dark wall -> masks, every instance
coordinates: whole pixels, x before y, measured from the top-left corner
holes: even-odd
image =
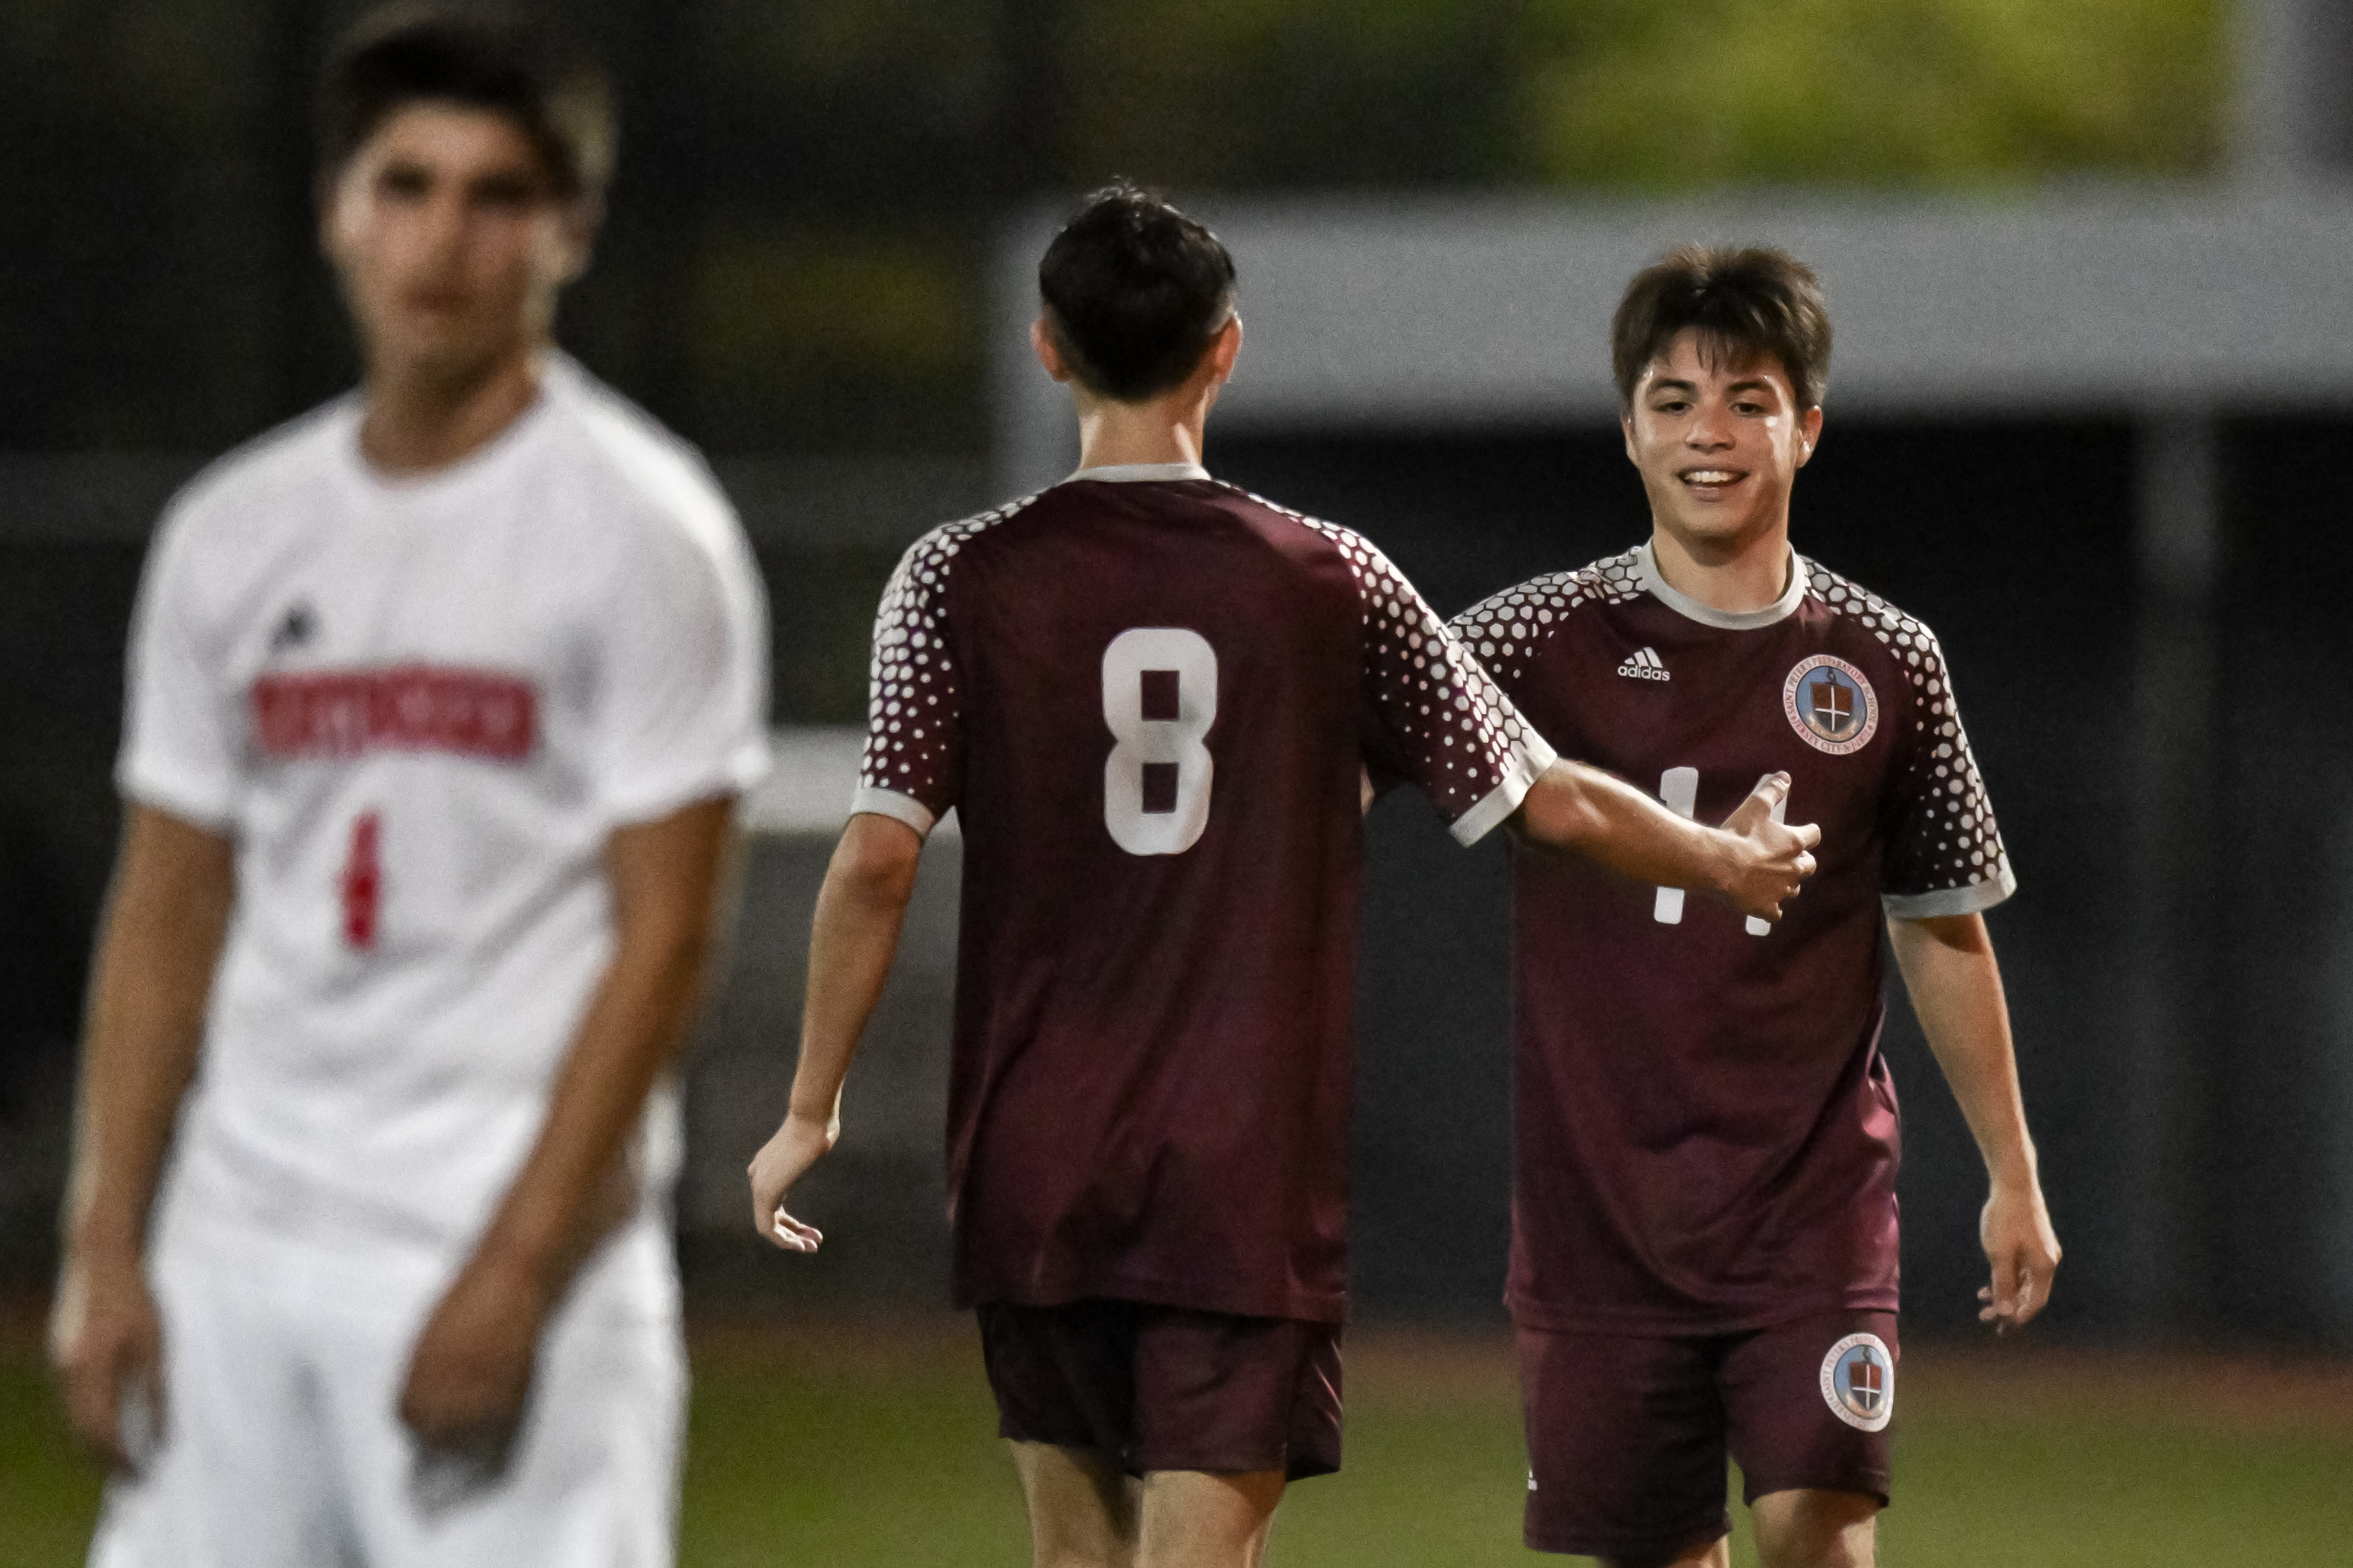
[[[137,544],[16,544],[0,546],[0,1289],[44,1279],[66,1146],[74,1036],[78,1032],[89,942],[110,868],[119,815],[109,775],[119,722],[121,647],[142,552]]]
[[[2195,764],[2215,800],[2211,859],[2201,884],[2212,911],[2197,974],[2211,1000],[2200,1020],[2211,1039],[2184,1092],[2196,1112],[2185,1129],[2202,1179],[2190,1184],[2193,1232],[2204,1245],[2186,1263],[2203,1315],[2242,1337],[2346,1338],[2345,1314],[2353,1310],[2353,689],[2346,679],[2353,564],[2353,502],[2314,479],[2353,447],[2353,433],[2343,421],[2307,417],[2242,424],[2226,447],[2230,541],[2213,674],[2214,747]]]

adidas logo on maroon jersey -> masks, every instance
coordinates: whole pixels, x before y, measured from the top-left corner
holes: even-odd
[[[1617,673],[1625,678],[1664,681],[1671,680],[1671,675],[1653,648],[1646,647],[1618,667]]]

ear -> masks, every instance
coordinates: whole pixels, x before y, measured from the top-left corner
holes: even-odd
[[[1057,383],[1068,383],[1071,378],[1071,373],[1050,334],[1047,331],[1042,314],[1030,323],[1029,339],[1034,356],[1051,379]]]
[[[1212,372],[1211,384],[1221,385],[1229,380],[1245,335],[1242,321],[1238,314],[1230,318],[1213,341],[1208,356]]]
[[[1823,422],[1823,410],[1818,405],[1805,411],[1799,423],[1798,429],[1800,443],[1796,466],[1802,468],[1809,461],[1819,443]]]
[[[600,230],[605,209],[601,196],[585,195],[565,205],[560,218],[560,243],[563,248],[559,282],[567,286],[586,272],[593,258],[595,241]]]
[[[1635,444],[1634,417],[1631,408],[1621,407],[1620,425],[1625,454],[1630,462],[1640,468]]]
[[[318,215],[318,242],[321,253],[330,263],[341,266],[342,247],[339,237],[345,183],[339,174],[317,179],[313,188]]]

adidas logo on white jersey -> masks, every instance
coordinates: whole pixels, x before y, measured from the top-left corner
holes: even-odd
[[[1620,676],[1632,679],[1667,681],[1672,678],[1653,648],[1645,647],[1620,666],[1617,671]]]

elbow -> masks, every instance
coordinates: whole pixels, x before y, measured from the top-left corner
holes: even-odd
[[[902,908],[911,900],[915,874],[914,861],[860,863],[847,868],[841,879],[842,891],[860,905],[877,909]]]
[[[699,984],[712,965],[717,943],[715,919],[706,918],[686,922],[670,933],[664,954],[669,966]]]
[[[861,906],[881,909],[902,909],[911,899],[923,842],[909,826],[893,819],[863,815],[852,818],[837,849],[828,874],[838,891]]]
[[[711,965],[717,942],[714,917],[691,909],[663,910],[650,918],[622,921],[619,934],[620,961],[642,973],[665,977],[657,984],[698,988]]]

